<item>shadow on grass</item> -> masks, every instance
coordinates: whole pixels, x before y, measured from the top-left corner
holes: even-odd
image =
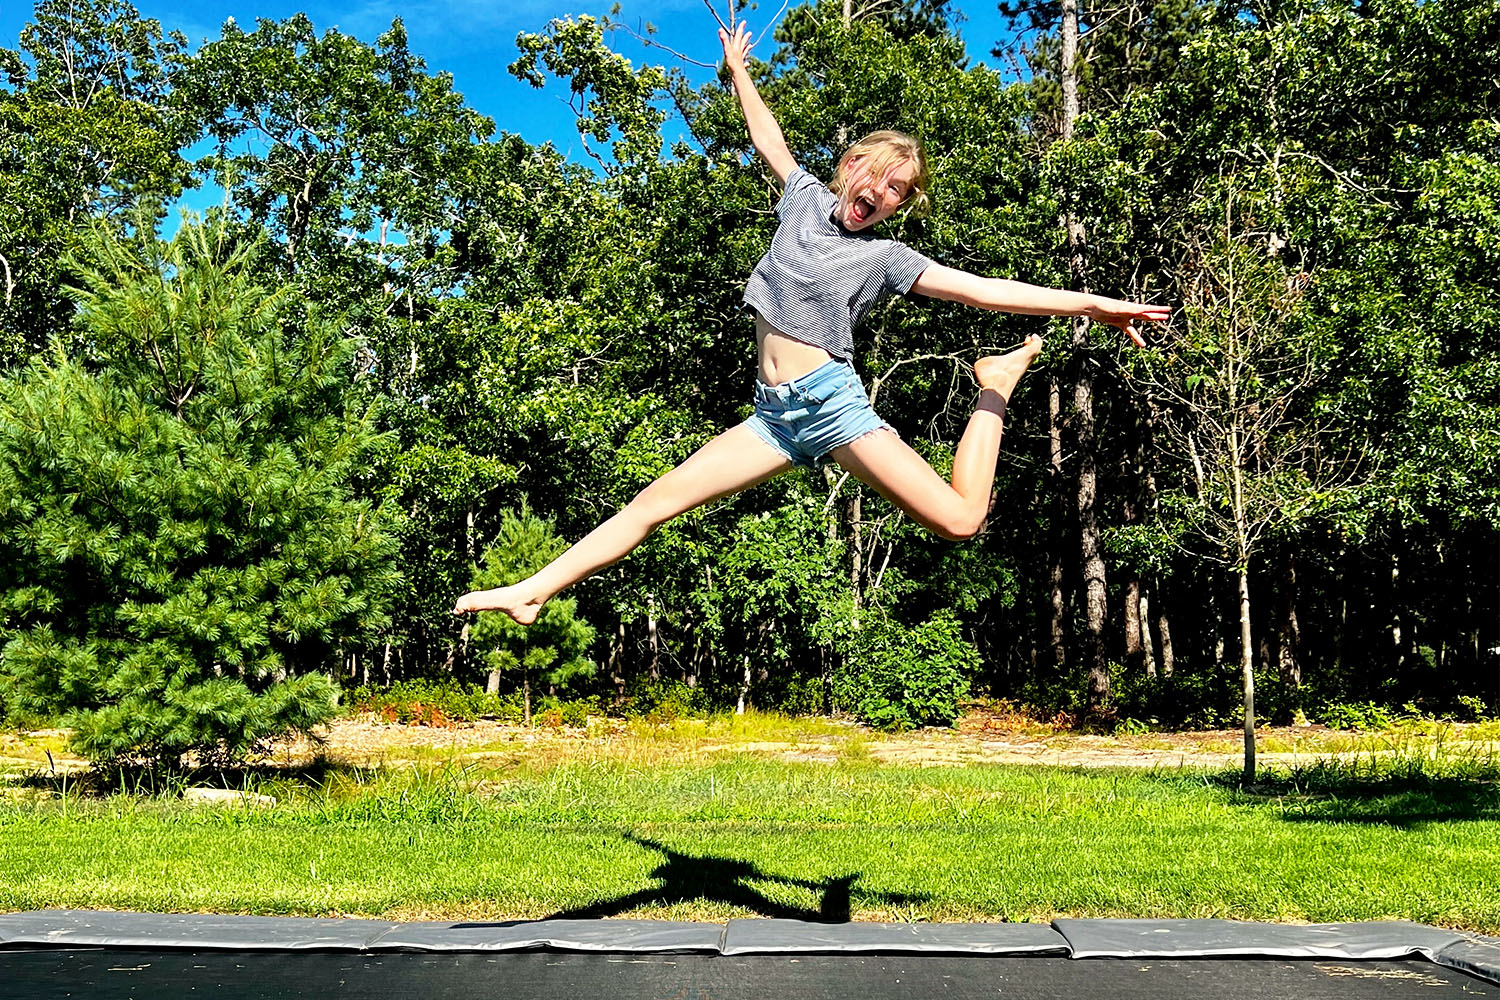
[[[340,777],[355,781],[366,781],[379,772],[379,767],[332,762],[319,758],[310,762],[291,766],[273,763],[262,763],[231,766],[176,767],[168,768],[134,764],[117,764],[65,770],[45,763],[33,770],[0,776],[0,784],[70,795],[99,798],[120,794],[147,797],[180,793],[184,788],[196,786],[253,792],[272,782],[284,782],[317,789]]]
[[[1283,821],[1293,823],[1371,824],[1407,829],[1433,823],[1477,821],[1500,821],[1500,776],[1491,769],[1453,775],[1427,773],[1418,768],[1399,768],[1383,774],[1372,774],[1348,768],[1318,766],[1263,773],[1254,785],[1244,786],[1239,772],[1226,772],[1210,777],[1210,783],[1230,791],[1239,803],[1258,809],[1277,808]]]
[[[664,861],[648,876],[663,883],[657,888],[643,889],[612,899],[551,914],[547,919],[596,919],[614,916],[640,908],[694,902],[721,903],[749,910],[761,916],[825,923],[843,923],[851,920],[851,889],[859,877],[858,873],[832,878],[808,880],[765,873],[751,862],[733,858],[682,853],[652,839],[625,833],[625,838],[663,855]],[[754,887],[752,881],[806,889],[818,896],[817,908],[792,906],[771,898]],[[874,893],[873,898],[890,905],[913,905],[931,900],[925,895]]]

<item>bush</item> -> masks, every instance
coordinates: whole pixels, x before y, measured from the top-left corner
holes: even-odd
[[[712,706],[710,697],[702,687],[690,687],[680,680],[663,678],[655,680],[643,675],[634,679],[627,688],[626,715],[658,722],[665,722],[708,713]]]
[[[589,698],[565,700],[548,695],[538,701],[534,718],[538,718],[542,725],[555,728],[560,726],[579,727],[585,726],[590,716],[603,714],[594,700]]]
[[[1150,720],[1155,728],[1219,729],[1239,725],[1242,718],[1242,690],[1238,664],[1222,664],[1213,669],[1195,670],[1178,669],[1172,676],[1150,677],[1138,672],[1125,671],[1119,664],[1111,664],[1111,708],[1121,719]],[[1263,687],[1258,685],[1256,700],[1258,708],[1262,706]]]
[[[951,611],[941,611],[919,626],[908,627],[876,609],[869,609],[860,628],[848,634],[844,662],[833,678],[834,704],[875,728],[900,731],[923,726],[951,726],[960,714],[960,702],[969,694],[969,677],[979,669],[980,657],[973,645],[963,638],[959,621]]]
[[[267,291],[254,283],[248,249],[225,254],[222,231],[189,226],[167,247],[146,232],[133,243],[99,237],[99,269],[85,277],[74,353],[59,345],[0,382],[0,701],[10,711],[61,718],[76,729],[75,749],[98,763],[131,760],[173,765],[190,753],[202,761],[228,762],[275,738],[325,722],[336,713],[337,688],[322,671],[337,667],[341,645],[366,643],[389,622],[386,611],[397,582],[390,510],[354,498],[350,479],[382,443],[351,394],[351,361],[356,346],[334,321],[312,317],[291,290]]]
[[[1463,721],[1483,722],[1488,718],[1488,706],[1482,698],[1466,695],[1457,696],[1456,703],[1457,707],[1454,713],[1455,717]]]
[[[388,688],[362,687],[356,690],[349,701],[351,710],[373,712],[394,723],[445,726],[460,721],[473,721],[486,717],[495,717],[512,721],[519,720],[521,711],[518,697],[508,700],[487,693],[482,687],[475,685],[462,685],[450,678],[440,681],[412,680],[399,682]],[[513,714],[514,720],[506,718]]]
[[[1345,702],[1332,702],[1324,704],[1316,714],[1317,720],[1332,728],[1339,729],[1354,729],[1372,731],[1388,729],[1394,724],[1395,718],[1390,710],[1371,701],[1361,703]]]
[[[818,677],[792,677],[787,680],[780,694],[771,707],[784,714],[796,716],[805,716],[818,715],[824,711],[825,705],[823,680]]]
[[[378,714],[388,722],[412,725],[447,726],[489,718],[508,723],[523,722],[523,704],[520,691],[501,695],[489,693],[479,685],[464,685],[450,678],[440,680],[411,680],[399,682],[387,688],[361,687],[354,692],[350,700],[350,710]],[[548,696],[537,700],[534,714],[546,725],[583,726],[589,716],[603,714],[596,700],[589,698],[566,700]]]

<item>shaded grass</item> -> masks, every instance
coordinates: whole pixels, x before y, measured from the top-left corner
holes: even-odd
[[[312,781],[258,780],[256,790],[278,796],[275,808],[192,809],[169,795],[30,801],[0,805],[0,910],[50,906],[449,919],[631,914],[699,920],[758,914],[813,919],[1043,920],[1059,914],[1326,921],[1401,918],[1492,932],[1500,929],[1500,893],[1493,859],[1500,853],[1500,792],[1490,783],[1429,776],[1427,783],[1361,783],[1347,775],[1284,775],[1248,792],[1214,776],[985,766],[913,769],[850,761],[821,766],[754,759],[651,765],[604,758],[493,770],[449,766],[403,771],[332,769]]]

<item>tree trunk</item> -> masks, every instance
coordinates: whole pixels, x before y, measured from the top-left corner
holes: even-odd
[[[769,619],[762,622],[759,628],[760,640],[756,648],[763,650],[769,648],[767,637],[776,625],[776,620]],[[763,685],[769,681],[770,672],[768,664],[770,659],[764,655],[760,655],[758,661],[760,665],[755,672],[756,680]]]
[[[1085,657],[1089,670],[1087,703],[1090,710],[1096,712],[1103,709],[1110,694],[1104,637],[1108,617],[1106,577],[1096,513],[1097,482],[1091,378],[1087,374],[1087,360],[1080,357],[1078,381],[1075,385],[1075,415],[1079,456],[1076,499],[1078,519],[1081,565],[1085,594]],[[1083,349],[1086,353],[1086,321],[1075,326],[1075,346],[1084,341]],[[1080,327],[1085,328],[1084,335],[1080,337]]]
[[[850,582],[853,607],[857,612],[862,606],[863,584],[862,578],[864,571],[863,563],[862,498],[862,492],[858,483],[851,483],[851,492],[847,508],[847,514],[849,522]]]
[[[499,688],[501,677],[501,671],[497,668],[492,668],[488,674],[486,685],[486,694],[493,696],[498,695]]]
[[[1053,662],[1060,677],[1066,672],[1066,632],[1065,628],[1066,602],[1064,589],[1063,540],[1062,519],[1057,517],[1054,521],[1054,543],[1047,554],[1051,605],[1050,624],[1050,639]],[[1059,384],[1056,378],[1049,375],[1049,437],[1051,477],[1054,494],[1061,489],[1064,480],[1062,438],[1061,397]]]
[[[1132,574],[1126,581],[1124,599],[1124,666],[1127,671],[1153,673],[1155,669],[1147,669],[1142,624],[1143,601],[1139,576]]]
[[[1146,676],[1153,679],[1158,676],[1158,668],[1151,634],[1150,619],[1151,611],[1148,588],[1142,584],[1139,597],[1139,633],[1143,649],[1143,657]]]
[[[752,679],[751,657],[748,653],[743,656],[743,669],[742,682],[740,687],[736,710],[736,715],[743,715],[745,711]]]
[[[648,638],[651,655],[649,670],[649,676],[652,681],[658,681],[660,677],[659,668],[659,648],[658,625],[655,613],[654,596],[648,596]]]
[[[1157,620],[1158,647],[1160,651],[1162,677],[1172,677],[1175,665],[1175,655],[1167,612],[1167,603],[1159,586],[1157,592]]]
[[[470,622],[466,620],[461,629],[458,639],[448,647],[447,653],[444,664],[444,671],[451,676],[456,675],[467,658],[468,639],[470,631]]]
[[[523,667],[523,721],[526,726],[530,727],[532,723],[531,701],[530,694],[529,672]]]
[[[1214,631],[1214,654],[1213,661],[1216,666],[1225,663],[1226,645],[1225,639],[1224,620],[1220,610],[1216,608],[1211,611]],[[1211,603],[1216,606],[1223,597],[1219,595]]]
[[[1441,628],[1434,650],[1434,665],[1440,674],[1445,673],[1448,667],[1448,658],[1447,653],[1448,643],[1447,638],[1451,631],[1461,630],[1461,623],[1467,623],[1470,600],[1467,595],[1468,587],[1464,587],[1465,597],[1464,606],[1457,622],[1450,618],[1447,627]],[[1440,540],[1435,546],[1436,574],[1438,579],[1447,580],[1451,579],[1447,572],[1446,547]]]
[[[1161,574],[1151,574],[1144,583],[1141,612],[1141,626],[1149,676],[1171,677],[1174,669],[1174,654]],[[1144,401],[1142,420],[1143,433],[1140,449],[1140,473],[1143,490],[1143,515],[1145,519],[1155,520],[1160,512],[1155,469],[1158,452],[1156,443],[1157,407],[1148,396]],[[1151,612],[1145,596],[1146,592],[1155,594],[1157,642],[1153,645]]]
[[[832,715],[834,710],[832,698],[832,655],[828,647],[819,645],[819,650],[821,705],[821,709],[824,715]]]
[[[1294,710],[1300,713],[1301,707],[1300,699],[1302,676],[1300,663],[1297,658],[1297,648],[1300,642],[1300,632],[1296,609],[1297,587],[1294,553],[1289,548],[1283,555],[1281,586],[1281,601],[1277,635],[1277,666],[1279,675],[1290,693]]]
[[[608,666],[610,677],[616,689],[615,698],[615,706],[624,705],[626,694],[626,680],[623,670],[623,658],[626,635],[626,627],[623,619],[619,624],[615,636],[611,638],[608,660]]]
[[[1081,574],[1085,596],[1085,657],[1088,667],[1087,706],[1092,713],[1102,710],[1109,696],[1109,680],[1105,655],[1104,631],[1107,620],[1107,590],[1095,506],[1097,495],[1097,457],[1088,346],[1089,318],[1079,316],[1073,323],[1072,338],[1075,371],[1073,417],[1078,455],[1076,502],[1079,530]],[[1062,36],[1060,76],[1063,94],[1062,140],[1070,140],[1079,111],[1077,62],[1079,34],[1077,0],[1062,0]],[[1087,290],[1083,223],[1069,211],[1063,216],[1069,245],[1069,272],[1073,285],[1080,290]]]
[[[1248,581],[1248,566],[1242,565],[1237,570],[1240,612],[1241,667],[1243,676],[1244,738],[1244,765],[1243,778],[1246,784],[1254,783],[1256,770],[1255,751],[1254,669],[1251,633],[1251,611]]]
[[[1339,601],[1335,658],[1337,665],[1341,671],[1347,663],[1348,609],[1348,579],[1349,557],[1346,538],[1341,530],[1339,534],[1339,551],[1336,563],[1337,568],[1334,583],[1334,592],[1339,595]]]
[[[1074,125],[1080,113],[1077,68],[1077,62],[1079,35],[1077,0],[1061,0],[1061,30],[1060,77],[1063,99],[1061,136],[1064,141],[1071,140]]]
[[[1151,649],[1149,618],[1149,604],[1145,583],[1138,569],[1131,566],[1124,587],[1124,666],[1128,673],[1140,673],[1154,678],[1156,671]],[[1136,410],[1136,446],[1121,458],[1120,477],[1127,485],[1123,508],[1123,522],[1128,526],[1138,525],[1150,514],[1154,490],[1145,471],[1149,429]],[[1138,504],[1136,493],[1138,489],[1140,493]]]
[[[1393,550],[1390,557],[1389,597],[1390,619],[1389,629],[1390,645],[1393,666],[1399,670],[1404,660],[1402,607],[1401,596],[1400,561],[1399,553]]]

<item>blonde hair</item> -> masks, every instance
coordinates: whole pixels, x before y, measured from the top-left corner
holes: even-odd
[[[873,177],[883,177],[887,171],[907,161],[913,162],[918,169],[911,188],[902,204],[906,211],[920,217],[926,215],[931,208],[927,190],[931,182],[931,175],[921,140],[896,130],[879,130],[868,135],[851,146],[841,157],[829,186],[834,193],[843,196],[848,173],[855,161],[869,157],[868,169]]]

